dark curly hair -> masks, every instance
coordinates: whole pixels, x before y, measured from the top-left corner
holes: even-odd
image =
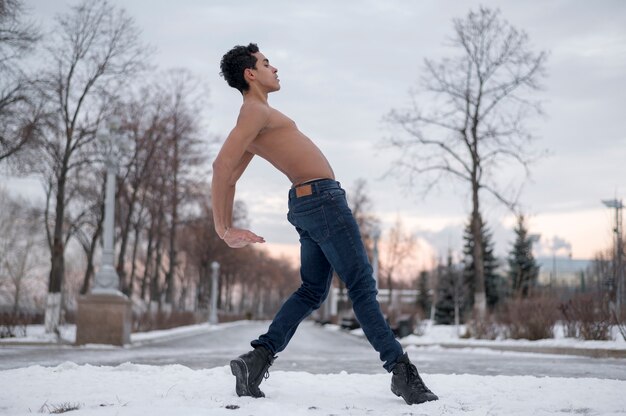
[[[220,65],[221,70],[220,74],[227,81],[228,85],[239,90],[242,94],[249,90],[249,85],[244,77],[244,70],[248,68],[253,69],[256,67],[257,58],[251,54],[259,51],[258,47],[255,43],[251,43],[247,46],[238,45],[234,47],[223,56]]]

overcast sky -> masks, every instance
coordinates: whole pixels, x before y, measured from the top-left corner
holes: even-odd
[[[375,0],[367,1],[305,1],[115,0],[114,4],[125,7],[143,31],[143,39],[158,49],[154,60],[161,68],[186,67],[203,77],[210,88],[207,135],[226,136],[234,124],[242,98],[219,77],[220,57],[234,45],[255,42],[279,71],[282,89],[270,96],[270,104],[295,120],[301,130],[317,143],[332,164],[338,179],[349,191],[357,178],[367,179],[375,210],[387,229],[399,214],[409,229],[424,238],[422,257],[432,256],[432,250],[461,249],[461,231],[470,211],[467,185],[444,181],[438,190],[423,199],[406,190],[393,178],[381,179],[397,155],[376,146],[390,131],[382,120],[385,113],[408,104],[408,89],[417,87],[424,60],[451,54],[445,40],[452,35],[452,18],[465,16],[471,7],[486,6],[499,7],[505,19],[528,33],[534,51],[549,50],[547,89],[537,97],[545,101],[546,118],[533,118],[532,126],[539,139],[535,148],[548,150],[551,155],[532,167],[532,180],[525,185],[520,200],[530,218],[531,232],[542,234],[540,251],[548,255],[553,239],[570,246],[574,258],[590,258],[597,249],[610,247],[613,214],[601,205],[601,199],[622,198],[626,192],[626,1],[603,1],[441,1]],[[261,158],[255,158],[238,185],[238,198],[248,203],[252,229],[265,237],[272,249],[294,250],[298,236],[286,220],[288,180]],[[504,255],[511,248],[513,217],[493,200],[484,198],[484,216],[495,234],[497,254]],[[48,29],[54,16],[75,2],[27,0],[33,17]]]

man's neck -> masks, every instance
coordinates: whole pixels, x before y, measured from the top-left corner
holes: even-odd
[[[260,101],[267,105],[268,101],[268,93],[260,90],[257,88],[253,88],[251,85],[251,87],[248,91],[243,94],[243,99],[245,103],[248,100],[256,101]]]

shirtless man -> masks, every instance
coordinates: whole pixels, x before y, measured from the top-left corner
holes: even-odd
[[[332,168],[317,146],[299,130],[293,121],[268,105],[268,94],[281,89],[276,70],[254,44],[233,47],[221,60],[222,75],[230,86],[239,90],[243,96],[243,102],[236,125],[227,138],[213,164],[212,195],[215,231],[233,249],[256,243],[263,243],[264,239],[251,231],[233,227],[232,214],[236,183],[254,156],[259,155],[285,174],[293,185],[289,191],[289,205],[288,220],[299,232],[301,247],[301,287],[288,298],[277,313],[267,332],[250,343],[254,349],[230,362],[231,371],[236,378],[236,392],[238,396],[265,397],[259,386],[278,353],[284,350],[302,320],[321,305],[328,293],[334,269],[345,283],[357,318],[368,340],[379,354],[385,369],[392,374],[391,391],[409,404],[437,400],[437,396],[428,389],[385,321],[376,298],[377,293],[371,267],[357,225],[347,204],[344,191],[336,180]]]

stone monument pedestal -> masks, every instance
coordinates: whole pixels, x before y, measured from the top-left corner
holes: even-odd
[[[111,294],[88,294],[90,295],[80,296],[78,300],[77,326],[76,333],[76,345],[93,344],[106,344],[122,346],[130,343],[130,338],[132,319],[132,313],[131,302],[126,296],[122,296]]]

